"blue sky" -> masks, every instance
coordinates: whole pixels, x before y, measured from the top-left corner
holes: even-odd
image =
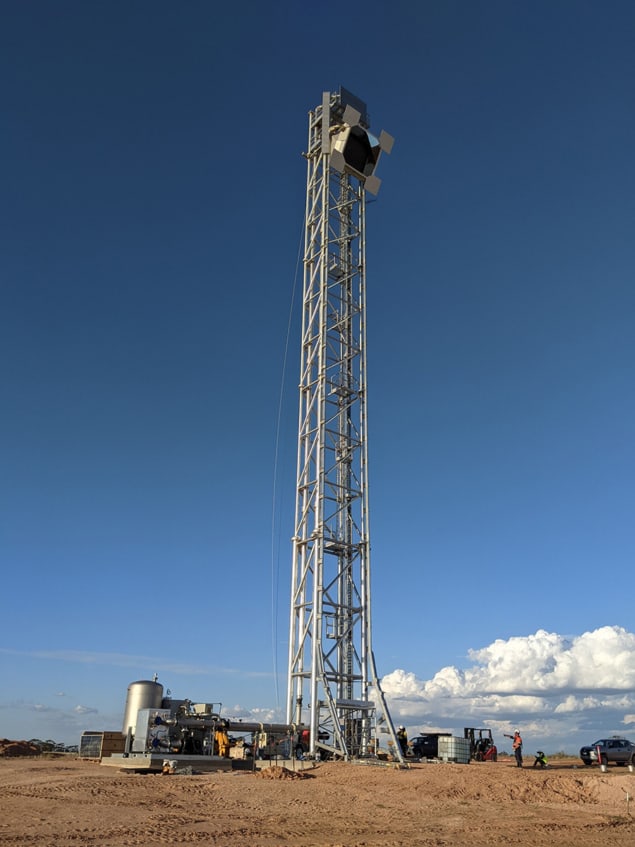
[[[119,728],[128,683],[157,674],[175,696],[223,702],[225,711],[260,713],[284,709],[299,356],[298,254],[303,225],[307,112],[341,84],[367,102],[374,133],[385,129],[396,137],[393,154],[381,159],[382,190],[367,215],[370,472],[374,649],[394,714],[414,730],[482,723],[504,731],[518,722],[538,747],[572,749],[606,732],[635,732],[634,554],[635,402],[633,389],[635,269],[635,8],[628,2],[369,2],[361,10],[336,4],[242,3],[222,9],[209,2],[60,2],[7,5],[0,33],[2,93],[0,228],[0,562],[3,574],[3,614],[0,626],[0,737],[50,737],[75,743],[83,729]]]

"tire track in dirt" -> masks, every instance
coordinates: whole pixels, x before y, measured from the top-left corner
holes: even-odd
[[[171,776],[126,774],[79,761],[69,766],[15,761],[0,764],[0,843],[5,847],[158,847],[169,844],[220,847],[337,847],[462,847],[511,845],[545,847],[594,847],[603,841],[615,847],[634,847],[635,823],[625,816],[625,790],[631,786],[635,795],[635,778],[626,774],[553,769],[543,772],[492,765],[423,765],[406,771],[328,763],[310,770],[310,778],[259,776],[251,772]]]

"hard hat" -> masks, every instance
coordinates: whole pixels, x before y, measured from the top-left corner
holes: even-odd
[[[405,729],[405,726],[401,725],[399,727],[400,731],[401,730]]]

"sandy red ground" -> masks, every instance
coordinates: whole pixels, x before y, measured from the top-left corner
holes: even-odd
[[[128,847],[171,844],[246,845],[253,847],[396,847],[400,845],[567,845],[576,846],[609,844],[615,847],[635,845],[635,823],[630,814],[630,798],[635,791],[635,774],[623,768],[610,769],[605,773],[571,762],[558,763],[548,770],[516,769],[510,761],[465,765],[443,764],[415,764],[404,770],[388,765],[358,765],[350,763],[321,763],[301,774],[276,768],[268,772],[234,772],[170,776],[128,773],[71,757],[49,758],[0,758],[0,845],[11,845]]]

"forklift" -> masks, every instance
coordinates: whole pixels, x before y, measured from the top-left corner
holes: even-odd
[[[497,748],[494,743],[491,730],[486,728],[478,728],[466,727],[464,730],[464,737],[470,741],[470,758],[479,762],[490,761],[497,762]]]

